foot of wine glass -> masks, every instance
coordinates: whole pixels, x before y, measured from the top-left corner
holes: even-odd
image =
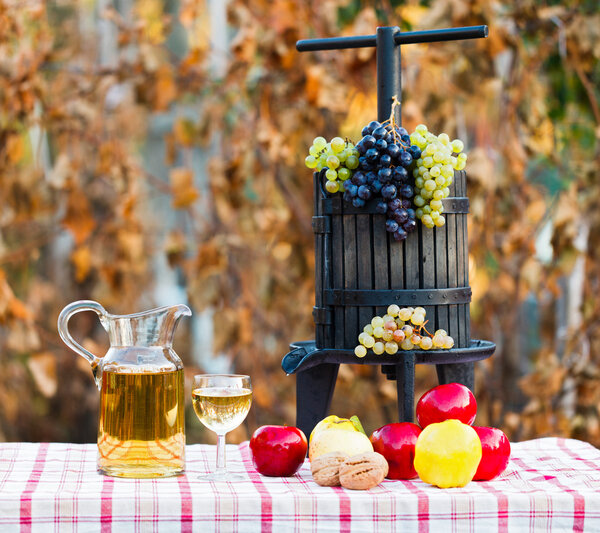
[[[217,434],[217,452],[216,471],[202,476],[198,479],[214,481],[229,481],[246,479],[243,475],[228,472],[226,468],[226,450],[225,437],[227,433],[240,425],[246,417],[252,401],[252,390],[249,376],[241,375],[196,375],[194,379],[192,394],[193,404],[196,414],[203,425]]]

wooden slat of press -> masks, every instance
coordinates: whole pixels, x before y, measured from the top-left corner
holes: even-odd
[[[420,250],[420,243],[422,236],[421,228],[423,227],[421,223],[418,222],[417,229],[408,235],[404,242],[404,271],[405,275],[404,284],[404,288],[411,289],[421,288],[420,283],[420,267],[421,265],[419,256]],[[405,306],[411,306],[410,302],[406,302]]]
[[[372,216],[372,235],[373,259],[374,289],[381,289],[385,290],[390,288],[390,266],[388,262],[392,262],[393,247],[393,243],[390,247],[390,236],[385,228],[386,219],[385,215],[377,214]],[[380,306],[375,308],[375,313],[381,316],[386,310],[386,306]],[[402,254],[402,249],[400,245],[400,254]],[[402,276],[402,270],[399,275]]]
[[[356,227],[356,215],[343,215],[344,249],[344,289],[357,289],[357,250]],[[344,347],[350,349],[355,347],[358,333],[358,311],[356,307],[346,306],[344,309]]]
[[[402,242],[396,242],[391,234],[388,233],[387,240],[389,251],[389,283],[391,289],[405,289],[405,274],[404,270],[405,260],[405,245],[406,241]],[[380,215],[384,220],[383,224],[385,224],[385,215]],[[409,234],[408,239],[412,238]]]
[[[435,229],[429,229],[422,225],[421,263],[422,288],[426,289],[435,288]],[[432,325],[435,321],[435,306],[423,306],[426,311],[426,318]]]
[[[435,288],[448,288],[448,256],[449,252],[447,248],[447,241],[448,223],[442,227],[435,227]],[[438,305],[435,318],[435,329],[443,329],[448,330],[449,318],[449,305]],[[428,328],[431,333],[434,333],[433,328]],[[430,324],[433,322],[430,319]]]
[[[447,254],[447,265],[448,287],[458,287],[457,260],[456,220],[459,214],[447,214],[446,216]],[[446,328],[449,334],[458,342],[458,335],[459,331],[458,326],[459,317],[458,312],[458,305],[454,304],[448,306],[448,328]],[[450,197],[458,197],[456,183],[456,174],[453,183],[450,187]]]
[[[323,233],[315,233],[315,307],[319,308],[323,308],[324,271],[326,267],[323,260]],[[314,212],[315,216],[320,216],[321,212],[321,197],[318,184],[318,173],[313,173],[313,186]],[[315,338],[317,347],[326,347],[325,338],[327,326],[320,324],[315,324]]]
[[[373,289],[373,280],[372,264],[374,252],[371,231],[371,215],[367,214],[356,215],[357,269],[358,289]],[[374,313],[374,308],[362,306],[358,310],[358,327],[355,332],[354,343],[358,343],[358,335],[364,326],[371,321]]]
[[[325,263],[323,279],[323,285],[324,289],[329,287],[331,285],[332,265],[333,256],[331,247],[332,241],[330,232],[323,235],[322,242],[323,251],[322,253]],[[325,345],[328,347],[333,346],[334,340],[334,327],[333,329],[330,324],[323,327],[325,332],[324,339]]]
[[[340,289],[344,288],[344,240],[343,219],[341,215],[331,215],[331,225],[332,229],[331,238],[332,261],[331,266],[331,288]],[[336,305],[333,309],[333,325],[331,326],[334,344],[334,348],[344,348],[344,321],[345,319],[344,308]]]
[[[468,242],[468,216],[466,213],[463,217],[463,226],[464,228],[463,235],[465,250],[465,271],[464,286],[469,286],[469,260],[468,251],[469,247]],[[470,304],[465,304],[465,332],[466,342],[465,346],[469,346],[471,338],[470,335]],[[465,171],[461,171],[463,175],[463,196],[467,197],[467,175]]]
[[[465,258],[467,255],[466,244],[464,238],[464,224],[465,214],[458,214],[456,218],[457,252],[457,282],[460,286],[464,286],[465,278]],[[465,313],[465,304],[460,304],[458,311],[459,326],[458,331],[458,341],[457,343],[459,347],[465,347],[466,345]],[[457,196],[464,196],[464,172],[455,172]]]

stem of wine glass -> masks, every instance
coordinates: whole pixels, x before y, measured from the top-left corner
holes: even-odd
[[[217,449],[216,469],[215,474],[226,474],[226,457],[225,434],[218,434]]]

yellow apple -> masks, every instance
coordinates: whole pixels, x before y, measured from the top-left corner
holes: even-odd
[[[320,421],[316,426],[315,426],[310,435],[309,441],[311,441],[316,434],[325,429],[337,428],[352,431],[356,431],[356,427],[350,419],[342,418],[335,415],[331,415]]]
[[[368,437],[364,433],[357,431],[353,426],[351,430],[346,427],[331,427],[324,428],[313,434],[309,444],[309,461],[317,457],[324,454],[335,451],[345,453],[351,456],[365,452],[373,452],[373,447]]]

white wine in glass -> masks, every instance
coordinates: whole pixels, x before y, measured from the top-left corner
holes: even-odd
[[[212,473],[201,477],[201,479],[214,480],[221,480],[244,479],[244,477],[229,473],[226,469],[225,448],[225,435],[240,425],[246,417],[252,402],[252,391],[250,377],[245,375],[206,374],[194,376],[192,392],[193,407],[198,418],[204,426],[217,434],[217,461],[216,470]]]

